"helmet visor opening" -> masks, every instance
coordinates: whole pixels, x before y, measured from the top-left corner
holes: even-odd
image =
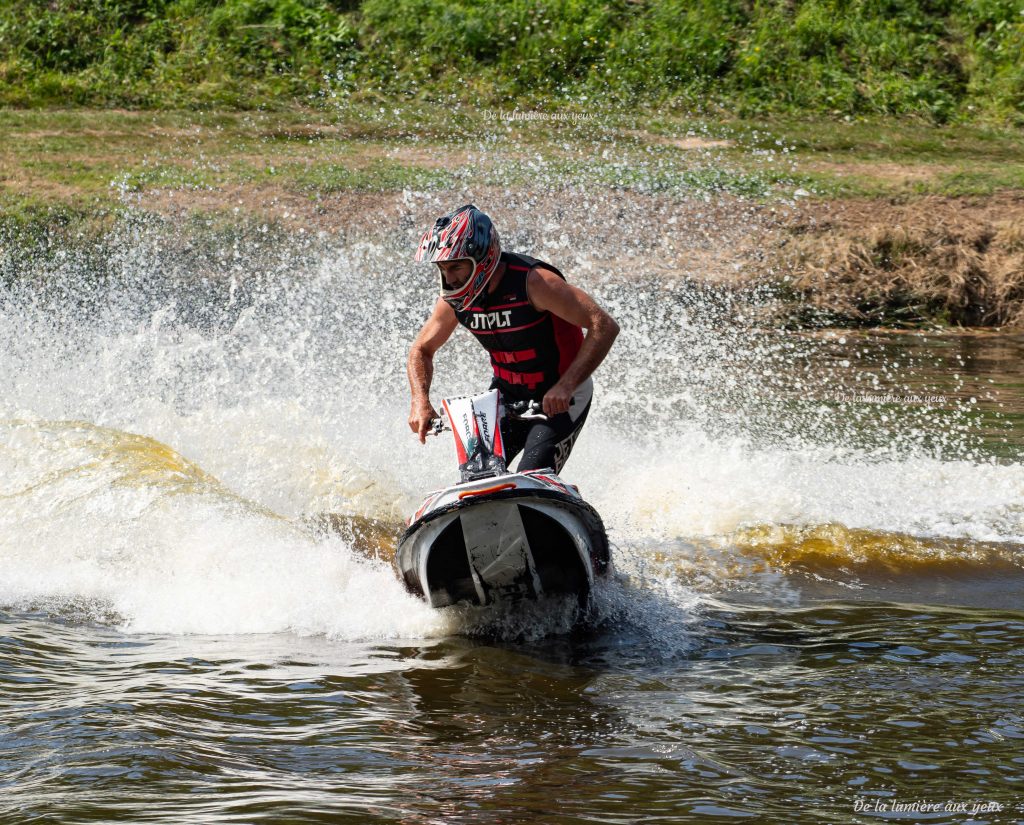
[[[446,292],[456,292],[463,289],[472,278],[475,270],[475,262],[468,258],[463,258],[441,264],[437,263],[439,271],[442,289]]]

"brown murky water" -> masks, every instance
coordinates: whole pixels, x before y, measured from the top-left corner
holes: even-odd
[[[161,290],[126,262],[131,278],[50,300],[11,292],[0,300],[0,818],[2,822],[334,823],[1024,822],[1024,338],[1004,335],[799,334],[731,328],[680,293],[649,300],[597,284],[625,330],[601,378],[594,412],[566,471],[609,524],[618,576],[598,591],[594,625],[573,629],[559,610],[431,611],[406,594],[385,561],[390,529],[453,469],[443,445],[421,448],[405,432],[404,351],[419,317],[355,312],[380,300],[379,283],[351,276],[390,261],[390,252],[346,248],[279,291],[253,292],[219,316],[215,284]],[[438,391],[460,389],[478,354],[459,344],[437,370]],[[404,273],[388,282],[396,306],[428,302],[430,285],[410,287]]]

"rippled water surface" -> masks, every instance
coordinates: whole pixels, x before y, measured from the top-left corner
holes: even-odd
[[[4,737],[4,810],[9,821],[291,821],[514,822],[645,821],[858,821],[854,804],[919,800],[999,803],[1005,811],[975,821],[1012,822],[1024,815],[1020,807],[1024,622],[1019,614],[840,603],[787,609],[704,607],[687,613],[686,647],[664,649],[658,629],[619,624],[581,636],[507,645],[462,638],[346,642],[288,636],[205,636],[127,635],[106,629],[8,615],[3,622]],[[963,821],[964,816],[938,816],[933,821]]]
[[[229,240],[197,253],[166,226],[130,226],[106,249],[8,258],[0,298],[0,814],[4,822],[719,822],[1024,822],[1024,360],[1019,336],[764,331],[726,297],[667,279],[565,264],[618,318],[624,331],[598,377],[595,409],[564,473],[603,514],[615,546],[616,577],[599,587],[590,625],[579,628],[559,605],[494,611],[428,608],[405,593],[388,562],[389,547],[422,493],[454,477],[448,444],[419,445],[406,429],[405,351],[431,300],[433,283],[403,257],[417,232],[409,220],[408,236],[386,241]],[[486,381],[486,363],[461,337],[438,358],[435,395],[464,391]]]

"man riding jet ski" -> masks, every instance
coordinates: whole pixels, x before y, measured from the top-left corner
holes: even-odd
[[[434,355],[460,324],[469,330],[489,353],[493,372],[492,392],[474,398],[446,400],[444,409],[456,438],[463,482],[427,498],[400,541],[396,561],[408,586],[436,606],[466,601],[483,605],[504,597],[538,596],[544,592],[573,593],[585,600],[594,576],[608,569],[607,539],[599,516],[572,487],[557,478],[589,413],[592,393],[591,373],[604,360],[620,327],[586,292],[567,283],[559,269],[528,255],[501,251],[498,234],[488,216],[471,204],[438,219],[421,239],[415,259],[438,264],[441,296],[409,351],[408,368],[412,399],[409,424],[423,444],[439,416],[429,399]],[[508,473],[507,463],[521,452],[516,474]]]
[[[489,217],[471,204],[438,219],[422,236],[415,260],[435,262],[439,270],[440,297],[409,351],[408,370],[412,399],[409,424],[422,443],[438,414],[428,399],[435,354],[460,324],[471,332],[489,353],[494,376],[490,387],[499,389],[506,402],[537,402],[546,418],[504,418],[502,435],[507,461],[522,451],[518,471],[547,468],[560,472],[589,413],[592,388],[590,376],[606,356],[619,331],[617,323],[586,292],[567,283],[559,269],[528,255],[501,251],[498,234]]]

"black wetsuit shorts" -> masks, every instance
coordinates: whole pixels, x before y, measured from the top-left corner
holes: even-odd
[[[569,456],[589,413],[591,398],[589,380],[588,386],[574,396],[574,404],[570,411],[545,420],[536,421],[516,419],[508,415],[502,419],[502,439],[504,443],[506,460],[509,464],[522,451],[522,456],[516,469],[517,472],[550,468],[556,473],[560,472]],[[581,409],[577,413],[577,402]]]

